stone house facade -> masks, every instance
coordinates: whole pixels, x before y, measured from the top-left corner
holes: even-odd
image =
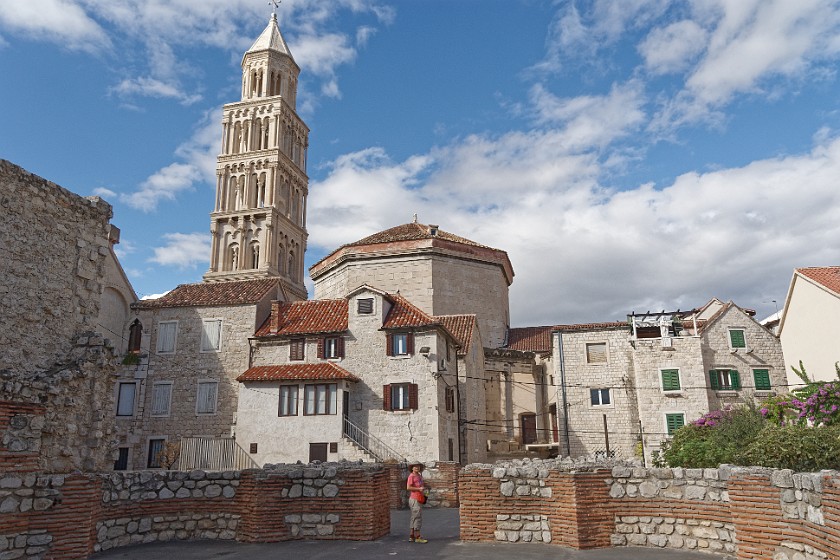
[[[274,303],[270,319],[263,324],[254,337],[252,366],[238,378],[241,383],[236,438],[242,448],[250,450],[258,463],[351,459],[360,457],[360,448],[368,451],[367,458],[475,461],[483,456],[481,450],[459,441],[459,403],[463,380],[481,376],[468,368],[476,361],[467,353],[460,360],[457,355],[461,342],[444,326],[447,321],[428,315],[400,295],[390,294],[364,285],[340,299]]]

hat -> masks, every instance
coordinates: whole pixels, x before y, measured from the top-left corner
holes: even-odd
[[[422,471],[426,468],[425,467],[423,463],[418,461],[413,461],[415,462],[409,462],[408,467],[409,471],[413,470],[415,466],[419,467],[419,470]]]

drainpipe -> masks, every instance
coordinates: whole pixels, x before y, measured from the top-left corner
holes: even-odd
[[[460,465],[464,465],[464,451],[462,445],[462,432],[465,428],[465,424],[461,405],[460,392],[460,378],[458,368],[458,350],[456,345],[454,353],[455,357],[454,361],[455,365],[456,396],[455,397],[457,409],[457,435],[458,439],[457,443],[458,447],[458,461]]]
[[[570,438],[568,416],[567,396],[566,387],[565,368],[562,332],[558,332],[559,360],[561,378],[562,401],[564,424],[564,434],[567,452],[567,456],[570,456]],[[559,414],[558,416],[558,423],[559,421]]]

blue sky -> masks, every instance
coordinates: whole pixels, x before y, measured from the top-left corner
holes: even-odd
[[[840,265],[840,101],[837,72],[840,59],[840,2],[823,0],[650,0],[555,2],[535,0],[386,1],[382,0],[283,0],[278,13],[283,33],[302,72],[297,108],[311,129],[308,266],[336,247],[413,218],[509,252],[516,274],[511,290],[511,313],[514,326],[614,320],[632,311],[690,308],[717,296],[768,315],[782,306],[793,267]],[[201,278],[209,259],[209,224],[222,104],[238,100],[241,56],[266,25],[271,9],[260,0],[0,0],[0,100],[6,107],[0,156],[80,194],[101,196],[114,205],[114,223],[123,230],[118,255],[139,295],[155,294]]]

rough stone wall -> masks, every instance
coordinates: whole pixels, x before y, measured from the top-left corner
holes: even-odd
[[[457,365],[460,382],[460,400],[461,418],[464,422],[461,432],[462,444],[465,454],[461,459],[467,463],[478,462],[483,462],[487,460],[487,422],[486,418],[487,402],[487,380],[484,361],[484,352],[481,345],[480,336],[474,333],[473,340],[469,347],[469,351],[464,357],[459,357]]]
[[[0,465],[23,470],[37,470],[62,473],[77,470],[91,471],[108,469],[112,466],[115,437],[114,414],[112,394],[113,376],[117,368],[117,358],[99,334],[89,333],[76,339],[76,343],[65,357],[66,361],[48,370],[35,371],[24,377],[6,369],[0,372]]]
[[[429,462],[424,464],[423,478],[429,491],[425,507],[432,508],[440,507],[444,508],[459,507],[459,496],[458,487],[460,464],[453,462],[441,462]],[[383,465],[388,472],[389,500],[391,509],[404,509],[408,507],[408,497],[409,493],[406,489],[407,478],[410,472],[409,463],[387,463]]]
[[[787,391],[784,359],[780,341],[775,336],[738,308],[733,306],[727,310],[702,334],[704,367],[707,381],[709,370],[720,368],[739,370],[742,389],[736,392],[718,391],[713,392],[709,402],[712,409],[718,409],[727,404],[735,403],[750,399],[760,400],[773,394]],[[729,328],[744,328],[747,348],[732,352],[729,347]],[[771,391],[756,391],[753,369],[764,369],[769,370],[771,386]]]
[[[230,437],[234,429],[239,387],[235,379],[248,368],[249,352],[248,336],[255,331],[257,320],[255,305],[223,307],[189,307],[150,309],[140,310],[139,317],[144,329],[144,357],[138,365],[122,367],[117,382],[136,382],[135,415],[116,417],[121,447],[129,447],[128,469],[141,469],[148,465],[148,438],[165,438],[173,444],[183,437],[194,436]],[[203,319],[222,319],[221,349],[217,351],[200,351],[202,324]],[[217,381],[216,414],[197,414],[196,401],[199,381]],[[165,416],[151,416],[153,389],[156,382],[172,382],[170,413]],[[160,321],[178,321],[175,354],[160,354],[156,351]]]
[[[555,347],[552,376],[555,384],[550,395],[551,401],[556,404],[559,415],[560,455],[575,457],[606,453],[606,438],[604,432],[604,415],[606,415],[610,452],[614,457],[629,459],[633,458],[638,437],[639,412],[634,381],[632,348],[628,342],[629,332],[625,329],[587,331],[555,333],[553,343]],[[570,449],[566,449],[565,432],[565,419],[563,413],[559,345],[562,339],[563,349]],[[603,363],[587,363],[587,344],[607,344],[607,361]],[[609,389],[609,405],[592,405],[590,389]]]
[[[0,333],[0,371],[12,371],[19,377],[64,362],[71,351],[76,337],[82,332],[94,329],[99,311],[104,261],[109,250],[108,223],[112,213],[110,205],[98,197],[82,198],[5,160],[0,160],[0,206],[4,220],[0,220],[0,308],[4,326]]]

